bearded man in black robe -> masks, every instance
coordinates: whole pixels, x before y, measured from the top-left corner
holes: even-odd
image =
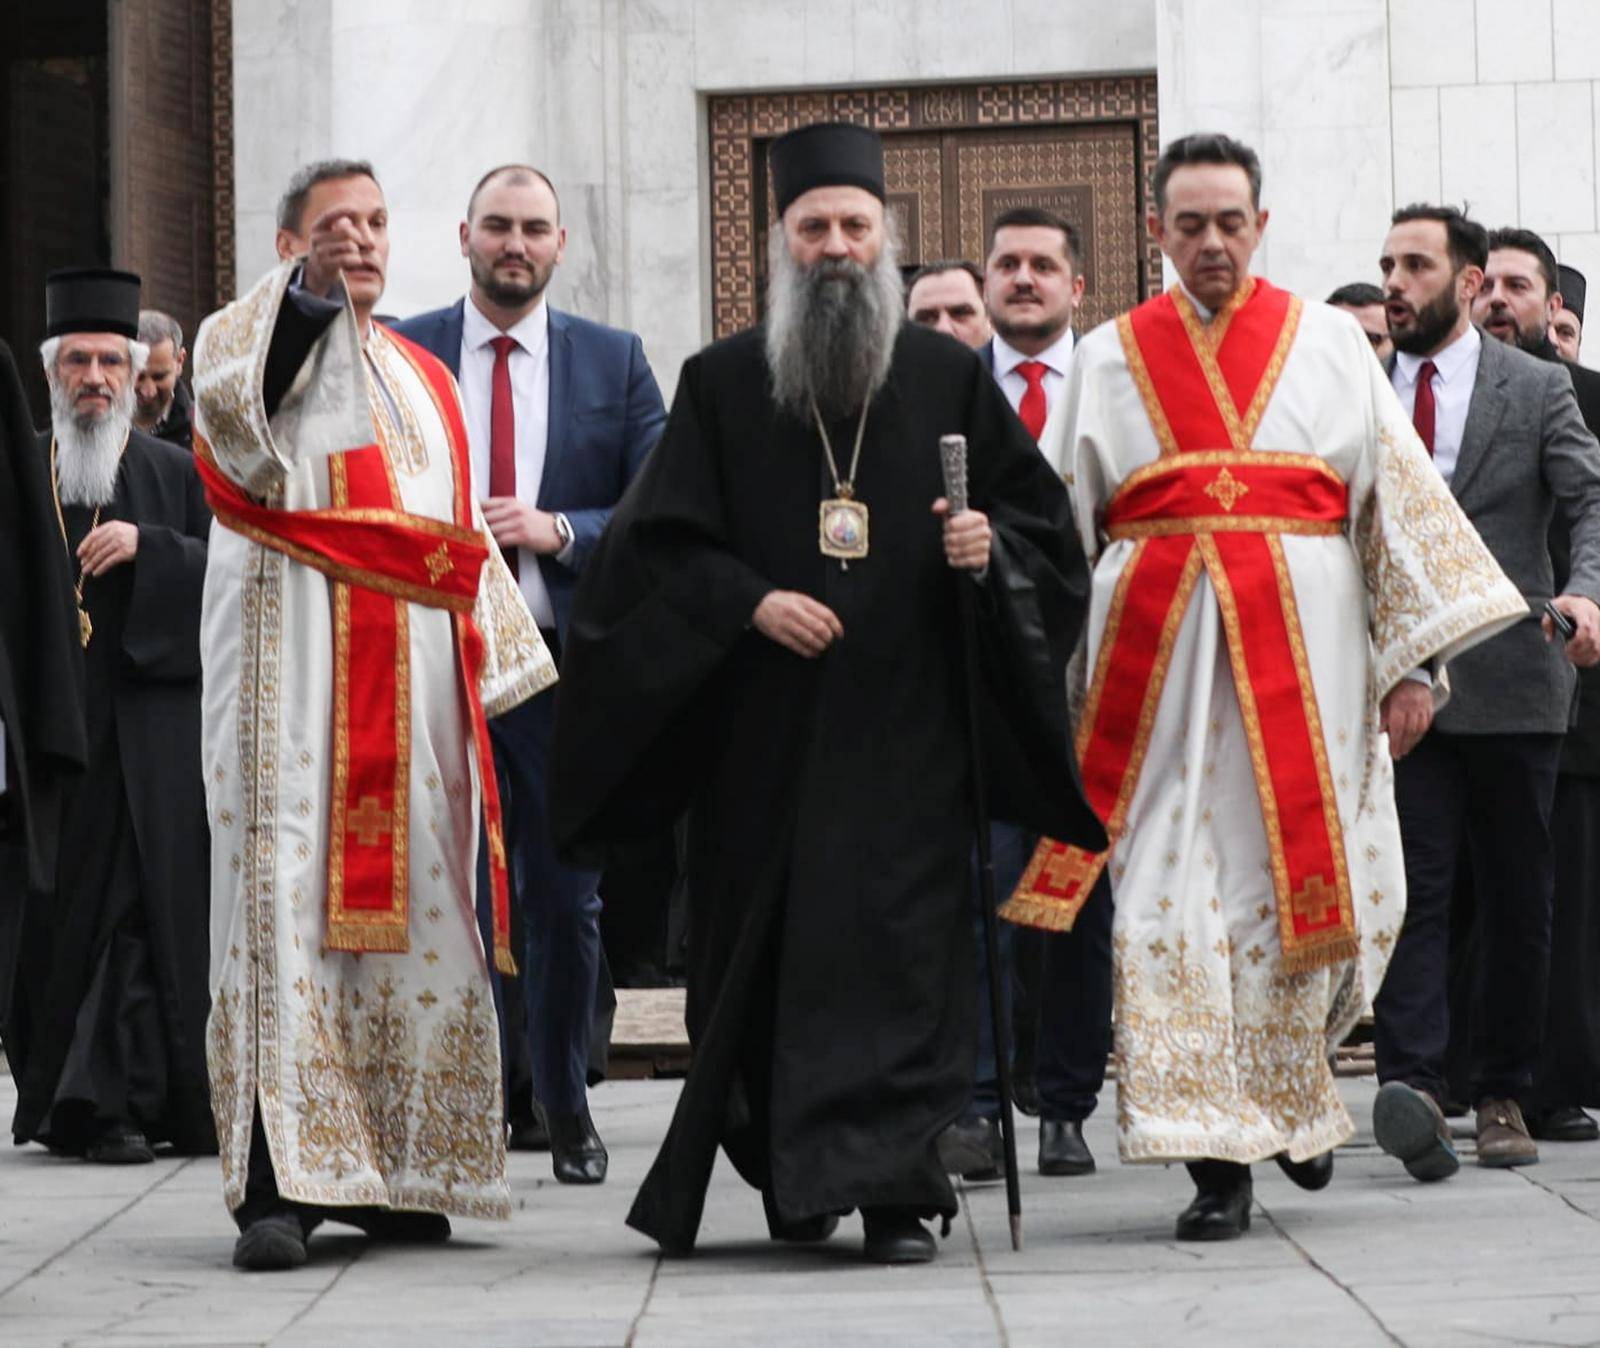
[[[38,445],[49,468],[56,509],[54,548],[65,549],[74,585],[87,735],[87,770],[63,801],[59,855],[49,884],[27,895],[4,1044],[20,1089],[12,1135],[105,1164],[150,1161],[153,1143],[166,1140],[182,1151],[215,1150],[203,1051],[208,1001],[208,841],[200,763],[199,618],[210,516],[189,453],[133,429],[134,381],[145,350],[136,340],[139,278],[97,269],[54,273],[47,281],[47,338],[41,350],[51,394],[52,430]]]
[[[968,873],[973,785],[957,587],[971,587],[980,617],[981,709],[993,815],[1101,847],[1102,830],[1080,794],[1066,719],[1064,670],[1086,606],[1087,576],[1064,492],[977,356],[950,337],[905,324],[893,236],[885,217],[882,142],[863,128],[827,125],[797,130],[773,143],[770,160],[781,224],[771,231],[769,317],[764,326],[714,344],[686,363],[665,436],[617,511],[577,591],[555,721],[553,812],[558,843],[594,865],[688,810],[690,907],[688,1025],[696,1056],[667,1137],[628,1219],[672,1253],[692,1249],[718,1145],[762,1197],[774,1239],[825,1239],[843,1212],[862,1211],[870,1260],[923,1262],[936,1248],[922,1220],[957,1210],[934,1144],[969,1095],[977,1026]],[[951,432],[968,437],[971,509],[951,517],[943,497],[939,438]]]

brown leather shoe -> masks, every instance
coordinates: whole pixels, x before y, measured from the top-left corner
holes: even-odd
[[[1537,1163],[1539,1159],[1537,1146],[1530,1135],[1517,1101],[1487,1099],[1477,1107],[1478,1162],[1481,1166],[1497,1168],[1512,1167]]]

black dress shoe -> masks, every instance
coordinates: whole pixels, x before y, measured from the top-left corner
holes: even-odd
[[[1040,1104],[1036,1082],[1032,1076],[1019,1076],[1012,1081],[1012,1097],[1016,1108],[1028,1117],[1038,1117],[1040,1113]]]
[[[997,1120],[978,1115],[962,1117],[947,1127],[938,1140],[937,1146],[941,1164],[947,1173],[958,1174],[967,1182],[988,1182],[999,1178],[1003,1161],[1003,1140]]]
[[[1600,1140],[1600,1126],[1582,1107],[1570,1106],[1538,1111],[1527,1111],[1525,1117],[1531,1136],[1540,1140],[1567,1142],[1580,1142]]]
[[[258,1219],[245,1228],[236,1241],[232,1259],[233,1266],[246,1271],[282,1271],[303,1265],[307,1259],[307,1238],[301,1219],[293,1212],[277,1212]]]
[[[1038,1160],[1039,1173],[1048,1176],[1077,1176],[1093,1173],[1096,1168],[1095,1160],[1083,1137],[1081,1121],[1042,1119],[1040,1123]]]
[[[372,1207],[349,1211],[348,1215],[332,1214],[330,1220],[343,1221],[360,1229],[372,1240],[383,1243],[402,1244],[443,1244],[451,1238],[452,1230],[448,1219],[443,1214]]]
[[[92,1163],[111,1165],[123,1165],[152,1163],[155,1159],[153,1151],[143,1133],[128,1125],[116,1125],[106,1129],[87,1145],[84,1156]]]
[[[548,1128],[542,1109],[535,1103],[532,1117],[513,1119],[509,1124],[507,1147],[510,1151],[549,1151],[551,1143]]]
[[[1198,1188],[1195,1198],[1177,1219],[1175,1235],[1180,1241],[1217,1241],[1240,1238],[1249,1228],[1253,1189],[1249,1166],[1221,1161],[1188,1162],[1187,1167]]]
[[[1331,1180],[1333,1172],[1333,1152],[1331,1149],[1307,1160],[1298,1162],[1291,1160],[1287,1153],[1281,1153],[1274,1157],[1280,1169],[1294,1184],[1307,1191],[1316,1191],[1325,1188]]]
[[[877,1208],[862,1210],[864,1230],[863,1256],[867,1261],[891,1265],[923,1263],[932,1261],[936,1253],[936,1243],[932,1234],[914,1214],[903,1209]]]
[[[588,1109],[584,1108],[576,1114],[566,1115],[547,1113],[553,1173],[558,1181],[565,1184],[591,1185],[605,1182],[608,1165],[608,1153],[595,1128]]]
[[[779,1216],[770,1192],[763,1189],[762,1197],[770,1238],[776,1241],[799,1244],[819,1243],[828,1239],[837,1228],[839,1219],[837,1213],[824,1213],[794,1221],[785,1221]]]

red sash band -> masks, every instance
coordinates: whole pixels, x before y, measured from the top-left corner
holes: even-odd
[[[1203,567],[1219,606],[1268,840],[1285,968],[1292,973],[1353,957],[1356,945],[1344,844],[1294,591],[1280,541],[1283,534],[1333,535],[1343,531],[1348,509],[1346,484],[1317,456],[1253,451],[1250,444],[1298,325],[1299,301],[1259,281],[1206,327],[1185,300],[1163,295],[1118,320],[1125,352],[1163,452],[1161,459],[1129,476],[1107,507],[1106,532],[1134,543],[1113,595],[1076,741],[1086,794],[1114,843],[1124,828],[1156,715],[1176,635]],[[1056,930],[1069,929],[1110,856],[1043,839],[1003,915],[1015,922]]]
[[[465,429],[447,370],[425,352],[391,332],[390,339],[423,380],[446,427],[454,471],[455,523],[402,512],[388,454],[380,443],[330,457],[329,470],[333,510],[277,511],[257,505],[219,471],[209,446],[198,435],[196,460],[214,516],[226,527],[330,577],[334,664],[333,743],[325,943],[329,949],[401,953],[409,950],[409,860],[410,670],[409,603],[451,610],[456,629],[459,676],[478,763],[490,860],[495,964],[504,973],[516,972],[509,941],[509,888],[497,782],[478,683],[485,647],[471,615],[488,549],[471,520],[470,470]]]

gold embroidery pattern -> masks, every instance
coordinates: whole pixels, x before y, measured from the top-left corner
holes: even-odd
[[[418,1172],[441,1183],[448,1195],[458,1184],[487,1185],[500,1180],[504,1172],[505,1143],[503,1126],[497,1026],[491,1008],[486,1008],[475,988],[461,992],[459,1009],[447,1015],[435,1030],[422,1079],[422,1113],[415,1139]]]
[[[484,657],[479,679],[480,692],[486,717],[498,716],[557,682],[557,672],[545,643],[497,547],[486,536],[491,551],[480,581],[473,619],[484,641]]]
[[[369,403],[381,443],[385,446],[388,461],[410,477],[416,477],[428,469],[429,458],[424,437],[409,400],[399,387],[391,362],[394,348],[379,324],[372,324],[365,348],[371,382],[383,386],[369,388]],[[394,419],[396,410],[399,414],[399,423]]]
[[[298,1142],[300,1164],[306,1170],[331,1174],[337,1180],[369,1168],[368,1132],[355,1088],[349,1052],[352,1035],[348,1004],[342,987],[331,1019],[313,992],[307,999],[295,1050],[297,1079],[304,1101],[299,1113]],[[320,1001],[328,1001],[324,990]]]
[[[1435,472],[1420,453],[1405,453],[1387,426],[1380,431],[1381,511],[1392,519],[1411,547],[1429,583],[1444,602],[1451,603],[1485,593],[1496,579],[1492,568],[1485,565],[1489,555],[1476,532],[1469,527],[1454,501],[1438,482],[1429,482],[1421,475]]]
[[[1226,943],[1213,961],[1195,955],[1181,936],[1176,947],[1134,951],[1121,933],[1114,940],[1119,1123],[1124,1161],[1183,1160],[1201,1154],[1250,1164],[1287,1149],[1301,1160],[1346,1140],[1355,1130],[1338,1096],[1326,1057],[1325,1032],[1330,970],[1284,976],[1274,958],[1210,967],[1232,959]]]
[[[1215,479],[1204,488],[1205,494],[1216,500],[1223,510],[1231,515],[1238,503],[1250,490],[1249,486],[1236,479],[1227,467],[1223,467]]]
[[[391,1182],[406,1169],[410,1132],[410,1100],[416,1079],[418,1058],[415,1027],[403,1008],[392,978],[386,975],[374,988],[374,1002],[362,1017],[358,1063],[359,1096],[368,1122],[378,1171]]]
[[[238,1063],[243,1059],[237,1039],[241,993],[222,989],[213,1001],[207,1029],[206,1052],[211,1103],[217,1135],[225,1192],[243,1183],[243,1176],[236,1173],[236,1157],[229,1143],[237,1131],[240,1099]]]
[[[1386,650],[1402,639],[1405,633],[1428,618],[1429,608],[1410,571],[1396,561],[1378,517],[1377,496],[1373,494],[1357,521],[1356,540],[1371,601],[1371,623],[1374,645],[1378,651]]]

